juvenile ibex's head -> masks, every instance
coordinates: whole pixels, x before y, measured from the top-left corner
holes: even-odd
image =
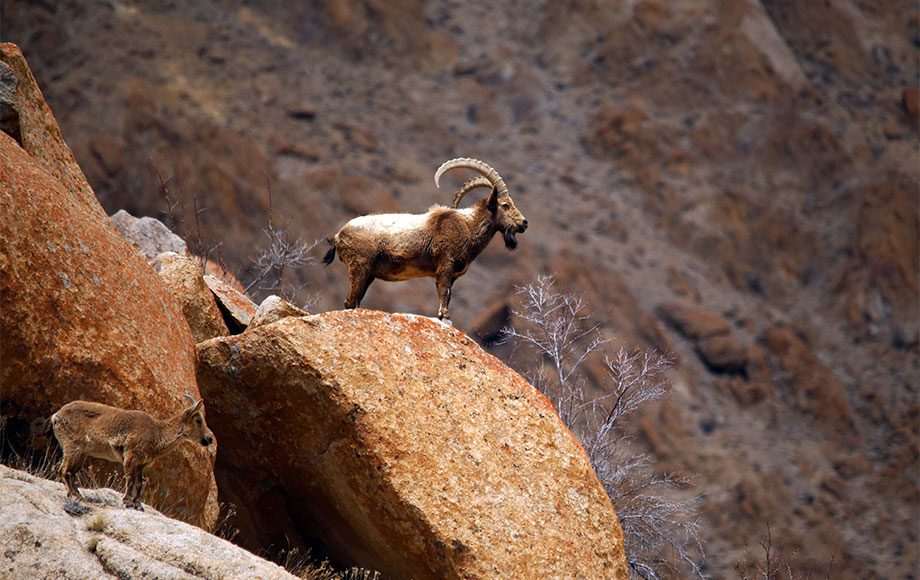
[[[182,421],[185,427],[185,437],[190,440],[199,442],[204,446],[209,446],[214,440],[214,434],[207,426],[205,422],[203,410],[203,401],[196,402],[190,394],[186,393],[186,396],[192,400],[193,405],[186,409],[183,414]]]
[[[485,204],[492,215],[493,223],[496,229],[502,233],[506,247],[510,250],[517,248],[516,234],[524,232],[528,225],[527,221],[521,213],[515,206],[511,198],[506,185],[497,171],[484,162],[470,158],[457,158],[446,162],[439,167],[435,174],[435,183],[439,188],[439,179],[448,170],[456,168],[468,168],[480,173],[481,177],[474,178],[463,184],[455,196],[452,207],[457,208],[462,198],[472,190],[481,187],[491,188],[491,193]]]

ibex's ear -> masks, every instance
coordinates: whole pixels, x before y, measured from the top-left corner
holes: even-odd
[[[493,214],[497,209],[498,192],[497,188],[493,187],[491,191],[490,195],[487,201],[487,207]]]
[[[201,408],[203,404],[203,400],[199,400],[195,405],[187,409],[184,413],[184,418],[188,418],[196,414]]]

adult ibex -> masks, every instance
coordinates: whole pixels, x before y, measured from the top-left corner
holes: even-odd
[[[144,412],[117,408],[98,403],[79,400],[68,403],[50,418],[54,433],[63,450],[61,474],[68,488],[68,495],[79,500],[84,499],[76,485],[76,476],[89,456],[123,464],[126,481],[125,506],[142,511],[141,494],[143,471],[150,463],[173,449],[185,439],[207,446],[213,443],[214,436],[205,423],[202,400],[197,402],[187,393],[193,404],[183,411],[165,420],[158,420]]]
[[[435,277],[440,303],[438,318],[449,319],[448,307],[452,283],[466,272],[472,262],[485,248],[497,232],[501,232],[507,248],[512,251],[517,247],[516,234],[526,231],[527,221],[514,205],[506,185],[498,172],[484,162],[469,158],[458,158],[443,163],[435,173],[435,185],[439,187],[439,179],[446,171],[457,168],[472,169],[482,175],[465,183],[456,194],[452,207],[432,206],[426,214],[380,214],[357,217],[346,223],[330,242],[332,246],[323,259],[328,266],[337,253],[350,272],[350,291],[344,303],[345,309],[357,308],[373,280],[399,281],[426,276]],[[492,188],[489,196],[464,209],[458,209],[459,202],[468,192],[480,187]]]

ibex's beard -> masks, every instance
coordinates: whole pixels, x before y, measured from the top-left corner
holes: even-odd
[[[506,248],[511,251],[515,250],[517,248],[516,233],[510,229],[508,229],[503,232],[503,237]]]

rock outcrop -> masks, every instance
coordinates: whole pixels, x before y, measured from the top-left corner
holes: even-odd
[[[287,317],[298,317],[308,315],[307,312],[293,305],[276,295],[270,295],[262,301],[246,329],[248,331],[277,321]]]
[[[153,265],[165,284],[179,303],[190,328],[195,343],[219,336],[224,336],[230,334],[213,294],[204,281],[202,265],[199,259],[171,252],[164,252],[155,258]]]
[[[111,216],[111,220],[120,235],[133,246],[150,261],[165,252],[171,252],[181,255],[187,255],[188,251],[186,242],[167,228],[164,224],[155,218],[147,217],[136,218],[124,210],[120,210]]]
[[[7,435],[14,445],[30,446],[31,428],[66,403],[79,398],[126,408],[140,409],[162,418],[185,407],[184,392],[200,397],[195,380],[194,343],[181,309],[146,261],[117,234],[97,202],[93,210],[41,166],[6,133],[0,134],[0,221],[4,242],[0,256],[0,373],[3,412],[7,420]],[[151,503],[169,502],[182,519],[207,527],[214,523],[217,513],[216,490],[212,470],[214,455],[202,449],[186,446],[154,463],[147,472],[157,496]]]
[[[99,489],[87,494],[91,500],[78,505],[66,502],[66,491],[63,485],[0,465],[0,573],[6,580],[33,580],[39,578],[65,578],[77,580],[138,580],[155,578],[159,580],[295,580],[296,576],[226,541],[187,524],[166,517],[152,509],[141,512],[121,508],[120,494],[110,489]]]
[[[99,204],[91,187],[62,136],[61,131],[50,108],[47,104],[20,49],[15,44],[0,44],[0,63],[6,64],[13,72],[17,80],[16,93],[11,99],[10,108],[3,116],[9,120],[3,124],[11,128],[9,132],[36,161],[56,177],[67,190],[83,203],[87,210],[100,216],[105,216],[105,212]]]
[[[256,314],[258,306],[242,292],[215,276],[206,274],[203,278],[205,284],[212,291],[226,323],[231,332],[236,333],[242,332],[250,323],[252,319]]]
[[[358,309],[287,319],[236,335],[200,343],[198,381],[209,406],[208,423],[223,443],[218,469],[223,497],[237,504],[243,518],[256,523],[250,532],[286,534],[273,512],[257,513],[279,504],[295,530],[319,528],[330,554],[341,562],[377,569],[400,578],[430,579],[471,578],[627,578],[622,533],[611,504],[580,445],[561,422],[548,400],[508,367],[483,351],[465,334],[427,318]]]
[[[777,357],[791,393],[791,399],[794,406],[812,417],[821,425],[852,438],[858,438],[859,434],[855,432],[855,419],[845,390],[840,380],[829,367],[822,362],[804,340],[788,328],[776,327],[764,333],[763,340],[769,351]]]

